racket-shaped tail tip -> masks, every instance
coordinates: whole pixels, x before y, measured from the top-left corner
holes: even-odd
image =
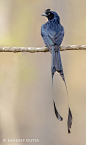
[[[68,133],[72,133],[70,131],[72,124],[72,114],[70,109],[69,107],[68,119],[67,126],[68,124]]]
[[[60,121],[64,120],[63,119],[58,112],[55,105],[55,102],[53,100],[55,114],[58,120]]]

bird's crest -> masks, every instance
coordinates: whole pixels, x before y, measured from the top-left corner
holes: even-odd
[[[52,10],[50,9],[46,9],[45,11],[45,15],[46,14]]]

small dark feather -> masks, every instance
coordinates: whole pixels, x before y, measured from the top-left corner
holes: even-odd
[[[68,133],[71,133],[70,130],[72,123],[72,114],[70,109],[69,107],[68,119],[68,123],[67,121],[68,127]]]
[[[58,119],[58,120],[62,121],[63,119],[58,112],[56,108],[54,100],[53,101],[55,114]]]
[[[45,13],[46,15],[49,11],[50,12],[51,9],[47,9],[46,11],[45,9]]]

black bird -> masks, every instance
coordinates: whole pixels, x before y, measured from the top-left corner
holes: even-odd
[[[58,14],[50,9],[48,9],[44,11],[46,12],[41,15],[44,16],[48,18],[48,21],[44,24],[42,25],[41,30],[41,35],[43,38],[45,44],[49,50],[52,54],[52,63],[51,67],[52,77],[52,86],[53,84],[53,77],[55,72],[58,71],[56,72],[60,73],[61,76],[64,82],[66,87],[67,95],[68,97],[68,93],[66,84],[64,75],[61,61],[60,52],[59,48],[62,42],[64,35],[64,29],[62,25],[60,23],[60,18]],[[68,101],[68,110],[69,108],[68,120],[67,125],[68,123],[68,133],[70,133],[70,129],[72,124],[72,115],[71,111],[69,107],[69,99]],[[63,120],[63,119],[58,112],[56,108],[54,100],[53,99],[55,113],[57,118],[61,121]]]

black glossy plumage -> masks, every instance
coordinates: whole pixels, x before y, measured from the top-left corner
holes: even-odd
[[[60,18],[56,12],[52,11],[49,9],[47,9],[43,15],[42,13],[42,15],[47,17],[48,19],[48,21],[44,24],[42,25],[41,30],[41,35],[43,38],[45,44],[49,50],[52,54],[52,63],[51,67],[52,77],[52,86],[53,84],[53,77],[55,72],[58,71],[56,72],[60,73],[61,76],[65,84],[67,93],[68,101],[68,108],[69,108],[68,111],[69,109],[68,114],[68,133],[70,133],[70,129],[72,124],[72,114],[70,109],[69,106],[69,100],[67,88],[64,75],[61,61],[60,52],[59,48],[63,40],[64,34],[64,29],[62,25],[60,23]],[[58,120],[62,121],[63,119],[58,112],[56,108],[54,100],[53,99],[54,109],[55,113],[57,118],[58,118]]]
[[[48,11],[48,13],[52,13],[49,15],[53,15],[52,19],[49,19],[48,17],[48,22],[42,25],[41,30],[41,34],[45,43],[45,44],[49,50],[52,54],[52,64],[51,68],[52,72],[52,78],[54,74],[57,70],[59,72],[65,82],[63,71],[61,60],[59,48],[62,42],[64,35],[64,29],[62,25],[60,23],[60,19],[57,13],[53,11]]]
[[[60,19],[57,13],[53,11],[50,11],[50,9],[47,9],[43,15],[47,17],[48,18],[48,22],[42,25],[41,30],[41,34],[45,43],[45,44],[49,50],[52,54],[52,64],[51,68],[52,76],[52,85],[53,83],[53,77],[55,72],[58,71],[62,77],[65,83],[65,80],[62,66],[60,54],[59,48],[62,42],[64,35],[64,29],[62,25],[60,23]],[[53,101],[54,105],[54,109],[56,117],[59,118],[57,119],[61,121],[63,120],[59,113],[58,112],[56,108],[54,100]]]

